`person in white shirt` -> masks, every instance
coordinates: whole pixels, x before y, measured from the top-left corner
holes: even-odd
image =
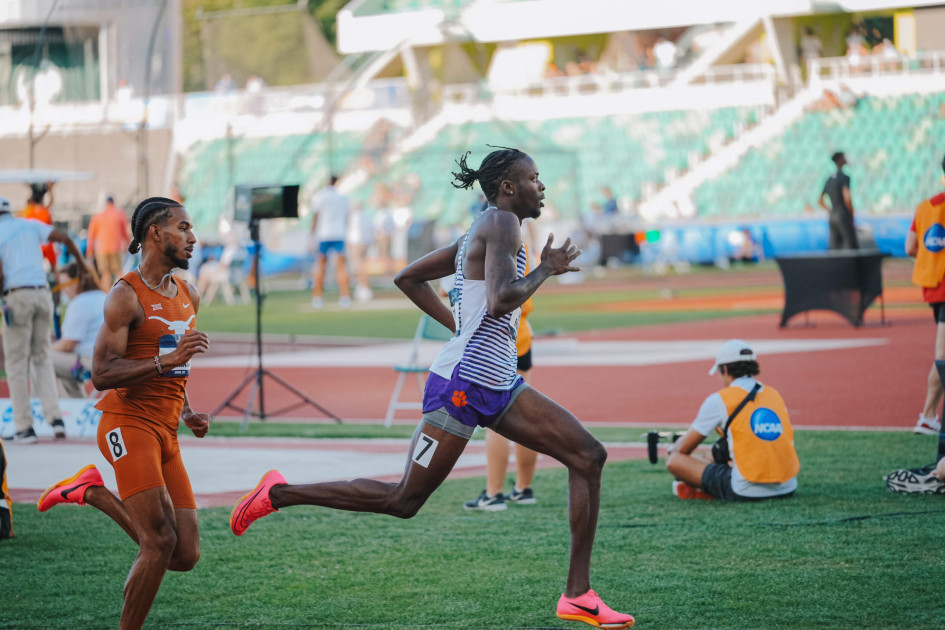
[[[754,501],[792,496],[797,488],[797,475],[800,465],[794,445],[794,434],[783,399],[774,388],[754,379],[761,372],[755,352],[744,340],[732,339],[721,346],[709,374],[718,373],[725,387],[705,399],[689,430],[670,447],[666,461],[667,469],[676,477],[672,491],[681,499],[719,499],[727,501]],[[728,447],[723,456],[713,449],[713,462],[692,454],[713,431],[726,438]]]
[[[88,267],[77,246],[67,234],[39,221],[13,217],[10,202],[0,196],[0,294],[3,304],[4,320],[2,336],[6,372],[16,430],[15,443],[30,444],[37,442],[30,402],[30,376],[32,372],[35,395],[41,400],[45,421],[50,424],[57,438],[65,438],[66,434],[59,403],[55,375],[50,357],[52,315],[54,307],[40,246],[48,241],[62,242],[79,264],[82,275],[88,275]]]
[[[312,199],[311,206],[313,213],[311,232],[318,245],[313,272],[312,308],[321,308],[324,304],[323,294],[324,282],[329,254],[334,254],[337,281],[339,290],[339,306],[346,307],[350,305],[350,291],[345,250],[345,239],[347,235],[350,206],[348,198],[335,188],[339,177],[332,175],[328,186],[318,191]]]
[[[99,287],[91,276],[80,276],[78,264],[72,262],[59,270],[59,283],[61,294],[69,301],[61,329],[61,338],[52,343],[51,354],[55,373],[67,398],[86,398],[86,393],[82,385],[90,376],[95,340],[104,321],[104,306],[106,295]]]

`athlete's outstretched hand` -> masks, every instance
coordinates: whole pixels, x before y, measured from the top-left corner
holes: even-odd
[[[541,264],[546,265],[549,270],[551,275],[560,275],[567,272],[580,271],[580,267],[572,266],[572,262],[583,252],[572,244],[570,237],[566,239],[561,248],[552,248],[554,234],[549,234],[547,242],[542,251],[540,257]]]
[[[181,419],[197,438],[202,438],[207,434],[210,426],[211,418],[209,414],[201,413],[186,410],[181,413]]]

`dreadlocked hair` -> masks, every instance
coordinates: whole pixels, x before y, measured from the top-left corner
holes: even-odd
[[[129,253],[134,254],[141,250],[141,242],[150,226],[168,218],[170,214],[170,208],[177,207],[182,207],[180,203],[171,199],[160,197],[154,197],[143,200],[135,209],[131,221],[132,240],[128,248]]]
[[[467,165],[467,158],[471,152],[466,152],[457,163],[459,167],[459,172],[453,172],[454,180],[452,184],[455,188],[468,189],[478,180],[482,191],[490,203],[495,202],[498,195],[498,186],[516,163],[527,155],[518,149],[503,147],[492,147],[500,150],[489,153],[483,160],[478,170],[472,169]]]

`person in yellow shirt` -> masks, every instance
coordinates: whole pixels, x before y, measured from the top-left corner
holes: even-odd
[[[673,492],[681,499],[719,499],[727,501],[754,501],[792,496],[795,492],[800,464],[795,448],[793,431],[783,399],[773,387],[763,384],[754,378],[761,372],[755,352],[746,341],[732,339],[721,346],[709,374],[718,373],[724,388],[705,399],[689,430],[669,448],[666,466],[675,477]],[[716,457],[711,462],[693,454],[697,448],[713,431],[727,438],[728,456]]]
[[[511,452],[511,441],[490,429],[486,429],[487,480],[486,488],[478,498],[464,503],[464,508],[469,510],[498,511],[506,509],[508,503],[523,505],[531,505],[537,502],[531,487],[537,461],[537,453],[519,444],[514,444],[517,474],[512,490],[508,495],[502,493]],[[532,364],[532,328],[526,317],[534,310],[533,298],[529,298],[522,305],[521,317],[516,340],[517,358],[517,372],[529,384]],[[531,262],[528,246],[526,245],[526,274],[531,270]]]
[[[906,254],[915,259],[912,282],[922,288],[923,298],[931,307],[936,326],[936,336],[934,350],[934,359],[945,359],[945,263],[945,191],[922,202],[917,209],[911,227],[907,234],[905,248]],[[942,403],[943,387],[933,362],[928,376],[925,402],[914,429],[915,433],[938,434],[941,427],[938,410]],[[945,186],[945,174],[942,174],[942,185]],[[945,158],[941,165],[945,173]]]

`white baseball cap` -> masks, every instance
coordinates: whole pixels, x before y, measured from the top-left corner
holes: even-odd
[[[709,372],[710,375],[715,374],[719,366],[742,361],[756,361],[756,355],[754,351],[747,342],[737,339],[733,339],[724,343],[717,352],[715,362]]]
[[[0,197],[0,212],[12,212],[12,208],[10,203],[8,199],[4,197]]]

